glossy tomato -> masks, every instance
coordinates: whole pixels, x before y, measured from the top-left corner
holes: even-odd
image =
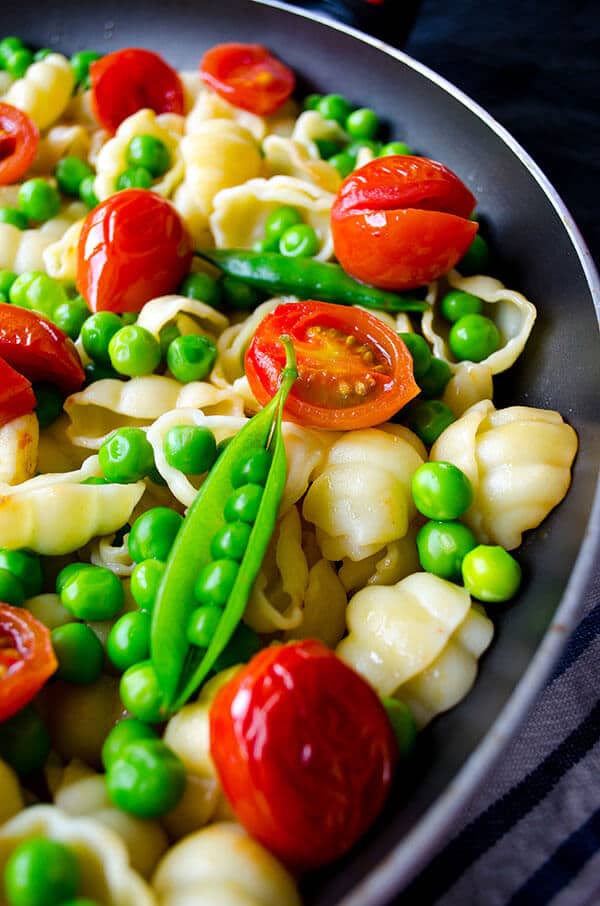
[[[109,53],[90,64],[91,102],[93,111],[100,124],[109,132],[114,133],[122,121],[140,109],[149,108],[158,113],[184,114],[184,95],[182,83],[176,71],[154,52],[139,48],[128,48]]]
[[[22,415],[32,412],[36,405],[36,399],[29,380],[11,367],[7,362],[0,358],[0,427],[9,421]]]
[[[284,862],[295,869],[310,869],[334,860],[348,850],[368,828],[382,808],[390,786],[398,750],[387,715],[375,692],[364,680],[319,641],[309,640],[261,650],[217,695],[210,712],[210,750],[224,791],[237,817],[247,830]]]
[[[55,384],[67,395],[81,388],[86,377],[77,351],[72,341],[54,324],[31,310],[0,302],[0,355],[10,366],[33,382],[47,382]]]
[[[295,88],[295,77],[293,71],[261,45],[237,43],[225,43],[211,48],[203,57],[200,64],[200,70],[203,80],[217,93],[232,104],[261,116],[272,114],[289,98]]]
[[[77,287],[92,311],[109,310],[115,312],[139,311],[146,302],[155,297],[174,291],[188,272],[193,252],[190,238],[178,213],[169,202],[157,194],[143,189],[127,189],[114,194],[95,207],[85,220],[78,244]]]
[[[358,308],[310,300],[281,304],[258,325],[246,354],[245,369],[252,392],[263,406],[276,392],[285,360],[284,348],[279,339],[284,334],[291,336],[295,349],[299,376],[286,402],[285,412],[292,419],[306,425],[335,430],[369,427],[386,421],[420,392],[414,379],[412,357],[395,331],[374,315]]]
[[[35,124],[28,115],[12,105],[0,102],[0,185],[6,185],[17,182],[28,169],[34,160],[37,151],[39,140],[39,130]]]
[[[26,705],[35,695],[57,668],[57,661],[52,648],[49,629],[24,608],[16,607],[0,602],[0,721],[6,720]]]
[[[340,187],[332,208],[331,223],[336,257],[344,269],[355,278],[380,288],[398,290],[420,286],[448,272],[465,253],[478,229],[477,224],[468,218],[477,200],[455,174],[442,164],[424,158],[400,155],[377,158],[350,174]]]

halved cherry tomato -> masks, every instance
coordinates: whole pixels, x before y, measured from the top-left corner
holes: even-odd
[[[319,641],[307,640],[262,650],[218,692],[210,711],[210,749],[222,786],[237,817],[247,830],[284,862],[295,869],[310,869],[334,860],[348,850],[369,827],[383,807],[390,785],[397,756],[395,740],[385,711],[374,691],[364,680]]]
[[[35,124],[28,115],[12,105],[0,101],[0,185],[6,185],[17,182],[28,169],[34,160],[37,151],[39,140],[39,130]]]
[[[215,46],[205,53],[200,64],[200,71],[203,79],[215,92],[235,106],[239,107],[261,116],[271,115],[291,96],[295,86],[295,77],[293,71],[261,45],[237,43],[226,43]]]
[[[342,267],[355,278],[380,288],[400,290],[422,285],[448,272],[466,252],[479,226],[468,218],[477,200],[455,174],[442,164],[424,158],[400,155],[377,158],[352,173],[341,185],[332,208],[331,221],[335,253]]]
[[[36,398],[29,380],[15,370],[6,362],[0,358],[0,427],[15,418],[33,411],[36,406]]]
[[[17,371],[33,382],[47,382],[55,384],[67,395],[81,388],[86,377],[77,351],[72,341],[54,324],[31,310],[0,302],[0,356]]]
[[[299,376],[286,402],[285,412],[292,419],[306,425],[334,430],[369,427],[386,421],[420,392],[414,380],[412,357],[398,334],[376,316],[361,309],[311,300],[281,304],[258,325],[246,354],[245,369],[252,392],[263,406],[276,392],[286,355],[279,338],[285,334],[290,335],[295,347]]]
[[[184,95],[182,83],[176,71],[154,52],[139,48],[127,48],[110,53],[91,63],[90,72],[92,109],[99,122],[107,131],[114,133],[122,121],[142,108],[149,108],[158,113],[184,113]]]
[[[57,661],[51,643],[50,630],[25,609],[0,602],[0,721],[6,720],[26,705],[35,695],[57,668]]]
[[[115,312],[139,311],[146,302],[155,297],[174,291],[188,271],[193,252],[190,238],[176,209],[166,200],[157,194],[144,189],[128,189],[116,193],[103,201],[90,212],[83,225],[78,244],[77,287],[92,311],[109,310]]]

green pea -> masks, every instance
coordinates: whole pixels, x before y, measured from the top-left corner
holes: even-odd
[[[446,361],[437,357],[432,356],[429,367],[425,373],[420,376],[418,383],[422,393],[423,398],[428,399],[438,397],[442,395],[445,388],[452,375],[451,369]]]
[[[88,568],[75,572],[62,588],[60,595],[61,602],[77,619],[93,621],[112,619],[123,609],[124,601],[124,594],[123,587],[118,577],[104,567],[90,566]]]
[[[208,648],[209,645],[216,631],[222,615],[222,610],[219,606],[212,604],[205,604],[195,609],[190,616],[188,624],[187,637],[189,642],[201,648]]]
[[[411,754],[415,745],[417,734],[417,729],[415,721],[409,707],[404,703],[392,697],[383,697],[382,703],[386,711],[391,724],[398,747],[400,758],[406,758]]]
[[[83,347],[88,356],[95,361],[106,365],[110,365],[110,357],[108,349],[110,341],[115,334],[123,327],[122,322],[117,314],[107,311],[102,311],[91,315],[86,321],[81,330],[81,339]]]
[[[278,252],[279,248],[279,241],[276,239],[259,239],[254,242],[252,246],[252,250],[258,252]]]
[[[147,559],[137,564],[132,572],[130,582],[130,587],[131,593],[139,608],[146,611],[151,611],[155,601],[157,592],[165,570],[165,563],[161,561],[153,559]]]
[[[314,142],[319,152],[320,158],[326,160],[327,160],[342,150],[341,145],[339,141],[324,138],[322,139],[315,139]]]
[[[22,48],[17,50],[9,56],[5,63],[5,67],[8,72],[13,78],[18,79],[22,78],[33,61],[33,55],[32,51],[26,48]]]
[[[54,323],[68,336],[74,341],[78,338],[84,323],[90,315],[90,311],[85,301],[82,296],[79,295],[59,305],[54,310],[53,317]]]
[[[21,777],[27,777],[39,771],[44,764],[50,751],[51,741],[46,725],[35,709],[31,705],[27,705],[14,715],[2,722],[0,736],[0,757],[8,763],[17,773]]]
[[[160,329],[159,336],[159,341],[161,352],[161,358],[166,358],[168,348],[171,342],[182,334],[181,333],[175,322],[171,322]]]
[[[118,483],[130,483],[138,481],[148,475],[154,464],[153,450],[142,429],[134,427],[126,427],[117,430],[102,444],[98,452],[99,460],[103,475],[111,482]]]
[[[241,280],[228,276],[224,276],[220,282],[224,301],[226,305],[237,310],[247,311],[254,310],[260,303],[264,297],[260,291]]]
[[[212,538],[210,549],[211,556],[216,560],[223,558],[240,562],[243,557],[247,547],[252,529],[250,525],[242,522],[230,522],[220,528]]]
[[[73,683],[83,685],[95,682],[101,676],[104,657],[104,650],[98,638],[91,628],[84,623],[72,622],[55,628],[51,633],[52,645],[58,661],[57,678]]]
[[[90,476],[79,483],[85,485],[106,485],[110,483],[105,478],[94,476]]]
[[[0,269],[0,290],[4,295],[9,296],[10,290],[18,275],[16,273],[6,269]]]
[[[237,488],[248,483],[264,485],[268,476],[272,459],[271,455],[265,448],[256,448],[249,451],[234,464],[231,475],[231,482],[234,488]]]
[[[413,476],[411,485],[414,502],[418,510],[429,519],[440,521],[456,520],[466,511],[472,502],[473,492],[470,480],[461,470],[451,463],[436,461],[424,463],[416,470]]]
[[[53,319],[57,307],[68,301],[66,293],[62,285],[57,281],[42,272],[30,271],[21,274],[13,283],[10,290],[10,298],[13,304],[36,310],[47,317]]]
[[[35,222],[44,222],[55,216],[60,211],[60,197],[56,189],[46,180],[42,178],[36,177],[23,182],[18,191],[18,202],[19,210],[31,220]]]
[[[27,216],[17,209],[9,207],[0,207],[0,222],[14,226],[20,230],[27,230],[29,223]]]
[[[165,717],[165,712],[160,684],[152,662],[148,660],[136,664],[125,671],[121,678],[120,685],[120,697],[125,708],[135,717],[144,722],[155,723],[163,721]]]
[[[86,387],[92,383],[101,380],[109,379],[116,380],[125,380],[124,376],[117,373],[108,365],[96,362],[92,362],[84,366],[84,369],[86,377],[84,385]]]
[[[442,400],[424,400],[417,401],[409,406],[407,410],[407,425],[423,442],[427,447],[432,446],[445,429],[455,421],[454,413]]]
[[[55,588],[58,595],[60,595],[67,584],[73,577],[81,571],[93,568],[91,563],[75,562],[67,565],[61,569],[57,576]]]
[[[217,460],[224,451],[233,439],[233,434],[232,436],[223,438],[222,440],[217,443]]]
[[[463,316],[452,326],[449,336],[449,346],[454,356],[460,361],[481,362],[498,349],[502,342],[500,333],[494,322],[489,318],[480,314],[468,314]]]
[[[209,337],[201,335],[189,334],[176,338],[169,346],[167,353],[167,364],[172,376],[182,383],[205,380],[209,376],[217,356],[217,350],[216,343]]]
[[[64,900],[75,896],[79,882],[80,872],[76,856],[67,846],[55,840],[39,837],[35,837],[26,840],[17,845],[6,862],[5,871],[5,889],[10,906],[59,906]]]
[[[23,584],[20,579],[7,569],[0,567],[0,601],[18,607],[23,605],[25,598],[25,594]]]
[[[49,48],[39,48],[34,54],[34,62],[42,61],[55,52],[55,51]]]
[[[0,302],[4,303],[8,303],[9,301],[8,296],[1,292],[0,293]]]
[[[8,36],[0,41],[0,68],[6,68],[6,62],[11,55],[16,51],[24,48],[25,46],[22,40],[15,36]]]
[[[197,600],[202,604],[213,604],[217,606],[225,605],[230,595],[239,571],[239,564],[233,560],[225,559],[219,559],[206,564],[200,572],[195,584],[194,593]]]
[[[248,626],[244,623],[240,623],[237,627],[231,639],[223,651],[215,661],[213,668],[216,673],[227,669],[237,664],[246,663],[263,647],[259,636]]]
[[[86,205],[91,210],[99,204],[99,200],[95,192],[95,176],[91,173],[80,182],[79,193],[80,198]]]
[[[87,50],[82,50],[72,55],[70,59],[70,63],[74,74],[76,83],[85,87],[89,87],[89,68],[91,63],[101,58],[101,56],[98,52]]]
[[[358,108],[350,113],[345,120],[345,129],[354,139],[373,139],[378,131],[380,124],[377,114],[371,108]]]
[[[106,772],[115,760],[130,743],[145,739],[158,739],[156,732],[147,724],[135,718],[125,718],[115,725],[106,738],[102,747],[101,759]]]
[[[111,364],[116,371],[129,377],[141,376],[153,373],[159,364],[161,359],[160,343],[147,329],[137,325],[128,325],[117,331],[109,341],[108,351]]]
[[[143,611],[132,611],[121,616],[112,627],[107,640],[107,654],[113,665],[119,670],[124,671],[149,657],[150,649],[150,617],[148,613]]]
[[[162,140],[152,135],[144,135],[138,135],[131,139],[127,148],[126,155],[128,164],[133,167],[142,167],[149,171],[154,178],[163,175],[170,167],[170,156],[168,148]]]
[[[430,348],[425,339],[419,334],[407,332],[398,334],[407,347],[413,360],[413,366],[414,376],[417,381],[429,370],[432,360],[432,356]]]
[[[0,549],[0,569],[8,571],[20,581],[23,587],[26,599],[41,594],[43,587],[43,578],[40,559],[36,554],[21,550],[12,550]]]
[[[178,425],[169,429],[164,438],[164,452],[167,463],[172,467],[186,474],[199,475],[208,471],[216,459],[217,453],[217,447],[214,434],[207,427],[191,425]]]
[[[220,283],[216,280],[205,273],[189,273],[184,279],[179,289],[180,294],[193,299],[204,302],[214,308],[219,309],[222,303],[222,296]]]
[[[302,216],[298,209],[290,205],[281,205],[270,212],[266,219],[264,226],[264,234],[266,239],[278,242],[281,237],[288,228],[302,223]]]
[[[342,151],[330,156],[327,162],[336,169],[342,178],[345,178],[354,170],[356,162],[354,157],[346,152]]]
[[[237,488],[230,496],[227,500],[224,507],[224,513],[225,519],[229,522],[240,521],[252,524],[255,522],[262,499],[264,490],[261,485],[254,483],[247,483]]]
[[[61,414],[63,410],[63,396],[59,389],[53,384],[42,383],[33,385],[34,392],[36,399],[36,406],[35,410],[38,420],[40,428],[45,428],[52,424]]]
[[[410,155],[414,154],[412,150],[406,143],[399,141],[392,141],[382,146],[379,152],[380,157],[401,155],[399,156]]]
[[[377,141],[368,139],[357,139],[346,146],[344,150],[355,159],[362,149],[366,148],[373,152],[374,156],[379,156],[381,148],[381,143]]]
[[[460,581],[461,577],[461,568],[464,557],[471,550],[477,546],[477,541],[472,531],[465,525],[458,521],[428,521],[417,533],[416,542],[421,565],[425,571],[455,582]]]
[[[469,248],[463,257],[455,266],[458,271],[464,276],[470,276],[484,273],[489,264],[489,251],[486,241],[478,234],[476,234]]]
[[[82,181],[89,176],[93,176],[93,170],[87,163],[77,156],[68,156],[59,160],[55,168],[55,176],[59,189],[66,194],[78,198]]]
[[[324,119],[334,120],[343,126],[352,110],[352,106],[348,100],[341,95],[337,94],[329,94],[322,97],[316,108]]]
[[[116,190],[121,190],[133,188],[150,189],[153,183],[153,177],[149,170],[143,167],[130,167],[119,174],[116,181]]]
[[[161,740],[142,739],[129,743],[112,763],[107,774],[107,788],[108,794],[113,803],[123,810],[140,818],[157,818],[174,808],[183,794],[186,782],[185,766],[175,753]]]
[[[444,295],[440,303],[440,312],[444,318],[453,323],[457,321],[465,315],[474,314],[480,314],[483,308],[483,303],[480,298],[470,293],[454,289]]]
[[[131,558],[138,563],[151,558],[163,561],[167,559],[178,532],[183,522],[183,517],[174,510],[164,507],[156,507],[147,511],[137,518],[133,524],[128,537],[128,547]]]
[[[499,546],[479,545],[467,553],[462,562],[462,576],[465,587],[473,597],[485,602],[494,603],[507,601],[515,595],[519,588],[521,580],[521,568],[517,561],[503,548]]]
[[[322,99],[322,95],[317,93],[312,93],[305,97],[303,104],[303,110],[316,110],[319,104]]]
[[[300,224],[290,227],[283,233],[279,241],[279,250],[281,254],[287,257],[310,257],[315,255],[319,249],[319,240],[313,227],[308,224]]]

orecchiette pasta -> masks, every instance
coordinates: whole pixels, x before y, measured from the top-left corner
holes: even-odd
[[[300,624],[284,633],[285,639],[317,638],[333,649],[345,633],[345,615],[347,599],[345,590],[332,564],[323,557],[310,567],[302,607],[302,620]]]
[[[66,231],[77,218],[81,217],[81,206],[78,202],[70,205],[58,216],[47,221],[39,227],[21,230],[9,223],[0,223],[0,268],[20,273],[27,271],[44,271],[44,253],[47,248],[61,239]]]
[[[300,114],[295,123],[291,138],[305,148],[313,159],[320,160],[320,154],[317,142],[323,140],[335,142],[342,146],[348,143],[350,137],[340,125],[334,120],[326,119],[317,111],[309,110]]]
[[[204,123],[209,120],[222,119],[232,120],[248,130],[257,142],[261,142],[270,133],[288,135],[292,132],[297,114],[297,106],[293,100],[289,100],[278,109],[272,116],[263,117],[233,105],[208,88],[203,87],[196,93],[194,105],[186,118],[185,133],[192,135],[201,130]]]
[[[73,71],[68,59],[61,54],[53,53],[29,66],[24,76],[12,83],[2,100],[19,108],[29,115],[40,129],[45,129],[61,116],[70,101],[75,82]]]
[[[476,403],[486,399],[491,399],[493,395],[493,386],[492,373],[490,367],[484,363],[461,362],[456,366],[453,374],[445,388],[442,399],[449,407],[457,418],[461,416],[469,408]]]
[[[28,414],[12,419],[0,428],[0,484],[16,485],[34,476],[37,461],[39,430],[37,417],[33,414]]]
[[[339,577],[347,592],[352,592],[362,587],[370,585],[394,585],[403,578],[419,570],[419,562],[416,545],[416,539],[419,523],[415,519],[410,525],[405,536],[399,540],[391,542],[382,550],[360,561],[354,561],[349,558],[344,559],[339,571]]]
[[[143,327],[151,333],[158,339],[163,328],[171,323],[175,323],[179,326],[179,315],[186,315],[197,324],[198,330],[206,335],[216,339],[227,328],[229,323],[227,318],[213,307],[202,302],[179,295],[169,295],[152,299],[144,305],[139,314],[137,324]]]
[[[248,318],[225,329],[218,340],[218,359],[211,379],[220,386],[229,386],[245,375],[244,364],[244,357],[255,330],[261,320],[283,301],[280,297],[274,297],[260,304]]]
[[[62,124],[51,127],[40,139],[35,159],[30,170],[31,173],[47,174],[49,172],[53,172],[59,160],[66,156],[74,156],[86,160],[88,155],[91,143],[89,134],[86,128],[80,124]]]
[[[72,224],[59,239],[45,247],[42,254],[46,272],[53,278],[69,283],[75,283],[77,272],[77,264],[78,244],[85,219],[80,219]]]
[[[306,147],[298,141],[283,136],[271,135],[266,138],[263,144],[265,163],[269,176],[284,175],[293,177],[310,182],[328,192],[335,193],[341,183],[341,177],[338,171],[330,164],[325,161],[312,157]]]

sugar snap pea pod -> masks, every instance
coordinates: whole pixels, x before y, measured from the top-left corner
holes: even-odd
[[[337,264],[317,261],[311,258],[297,257],[291,258],[275,252],[255,252],[242,249],[200,249],[195,254],[212,262],[227,275],[238,279],[256,288],[272,294],[293,294],[302,299],[312,298],[341,304],[358,305],[368,308],[390,312],[411,311],[423,311],[428,307],[426,303],[417,299],[381,290],[354,280]]]
[[[190,508],[178,533],[169,557],[154,607],[151,631],[151,656],[164,698],[165,708],[170,711],[181,707],[203,681],[232,636],[243,614],[247,601],[273,531],[286,479],[286,456],[281,431],[282,411],[288,394],[297,376],[293,346],[285,336],[282,340],[286,349],[286,366],[283,370],[279,389],[269,404],[249,421],[226,447],[214,465]],[[194,586],[201,569],[212,560],[210,546],[213,536],[226,522],[223,511],[225,503],[233,492],[232,471],[242,455],[257,448],[267,449],[271,454],[271,462],[260,505],[236,579],[209,647],[204,653],[187,640],[187,628],[191,612],[198,606],[194,596]]]

